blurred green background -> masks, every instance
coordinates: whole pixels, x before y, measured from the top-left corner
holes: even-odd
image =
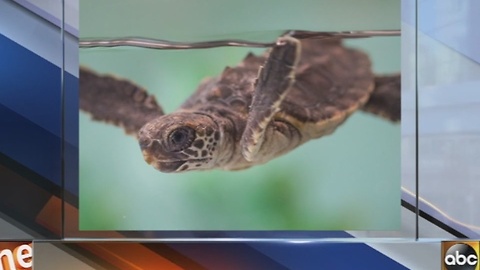
[[[80,228],[84,230],[394,230],[400,227],[400,126],[361,112],[355,114],[332,135],[308,143],[288,154],[263,165],[242,171],[217,171],[164,174],[145,164],[136,140],[116,127],[93,121],[84,113],[80,113]],[[400,1],[385,1],[379,0],[353,1],[223,1],[219,0],[197,1],[104,1],[82,0],[80,4],[80,37],[115,37],[138,36],[183,41],[193,41],[219,39],[230,37],[260,40],[272,40],[285,29],[297,29],[326,31],[349,30],[400,29]],[[154,93],[167,112],[172,112],[192,93],[203,78],[217,75],[228,65],[237,65],[248,51],[263,52],[258,49],[236,48],[166,51],[132,48],[80,49],[80,63],[98,71],[128,78]],[[377,38],[348,40],[346,44],[360,48],[370,54],[376,73],[400,72],[400,37],[383,37]]]

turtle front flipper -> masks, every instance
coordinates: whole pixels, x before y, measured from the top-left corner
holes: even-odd
[[[264,158],[258,155],[258,153],[265,141],[265,133],[270,124],[275,113],[279,111],[281,103],[287,94],[294,82],[295,70],[300,58],[300,41],[291,37],[286,36],[278,39],[277,43],[272,49],[263,67],[261,67],[255,84],[255,88],[252,103],[250,107],[249,115],[243,135],[241,140],[242,154],[247,161],[257,161]],[[271,148],[272,156],[276,150]],[[283,128],[288,129],[288,127]]]
[[[363,110],[380,116],[395,122],[400,120],[401,116],[401,78],[400,74],[393,74],[395,75],[375,76],[375,88],[366,104],[364,105]]]
[[[108,75],[100,75],[86,68],[80,67],[80,87],[79,91],[80,103],[80,109],[91,114],[94,120],[103,121],[110,123],[123,128],[127,134],[135,135],[142,126],[151,120],[164,114],[162,109],[157,103],[154,96],[148,94],[146,90],[125,79],[121,79]]]

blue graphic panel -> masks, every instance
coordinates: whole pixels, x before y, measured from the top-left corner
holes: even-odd
[[[0,35],[0,58],[3,63],[0,68],[0,152],[8,156],[58,185],[60,185],[61,171],[61,69],[2,35]]]
[[[222,243],[218,242],[204,243],[185,243],[169,244],[172,248],[208,269],[328,269],[381,269],[402,270],[407,269],[406,267],[365,244],[361,243],[339,243],[315,242],[303,241],[302,243],[284,242],[226,242]]]

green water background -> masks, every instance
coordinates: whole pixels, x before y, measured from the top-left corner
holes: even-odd
[[[80,228],[90,230],[351,230],[394,230],[400,226],[400,125],[363,113],[356,113],[332,135],[308,143],[288,154],[263,165],[246,170],[233,172],[217,171],[166,174],[158,172],[144,162],[135,138],[126,135],[119,128],[90,120],[88,115],[80,113]],[[400,29],[400,1],[219,1],[104,1],[82,0],[80,4],[80,37],[110,37],[139,36],[184,41],[198,41],[233,37],[260,40],[271,40],[285,29],[299,29],[324,31],[390,29]],[[80,49],[80,63],[96,70],[131,79],[155,94],[167,113],[173,111],[192,93],[203,78],[217,75],[228,65],[237,65],[248,51],[263,52],[259,49],[237,48],[219,48],[200,50],[163,51],[134,48],[116,48],[112,49]],[[376,73],[400,72],[400,37],[383,37],[377,38],[348,40],[346,44],[360,48],[370,54]]]

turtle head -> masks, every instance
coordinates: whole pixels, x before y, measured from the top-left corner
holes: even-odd
[[[210,116],[202,114],[182,112],[161,116],[149,122],[142,127],[138,133],[138,138],[145,161],[159,170],[163,172],[178,172],[190,170],[201,170],[210,169],[217,166],[221,143],[223,138],[220,128]]]

